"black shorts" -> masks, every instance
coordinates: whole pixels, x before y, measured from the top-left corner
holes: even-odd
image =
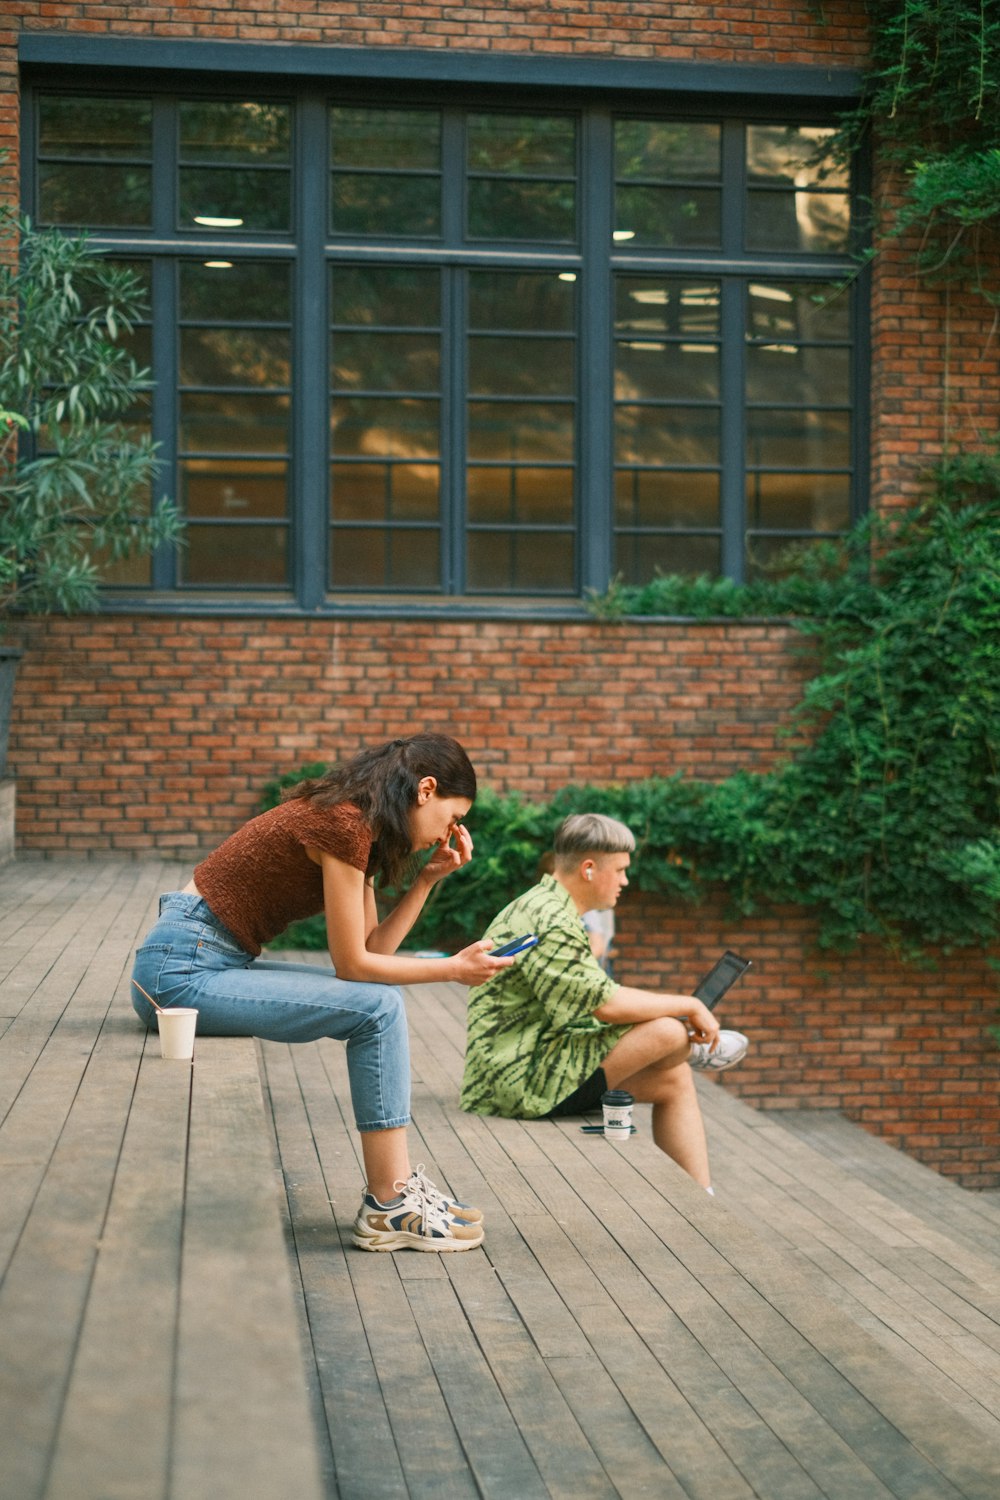
[[[603,1068],[599,1067],[574,1091],[548,1112],[546,1118],[553,1118],[583,1114],[600,1109],[602,1096],[608,1087]]]

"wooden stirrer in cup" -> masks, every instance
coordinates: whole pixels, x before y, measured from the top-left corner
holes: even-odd
[[[133,977],[131,982],[139,991],[153,1006],[156,1011],[160,1013],[165,1013],[165,1008],[160,1006]]]

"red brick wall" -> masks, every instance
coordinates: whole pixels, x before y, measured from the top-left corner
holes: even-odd
[[[391,0],[284,0],[279,5],[210,0],[203,4],[102,3],[98,0],[55,3],[50,0],[7,0],[4,9],[9,29],[76,31],[84,33],[355,46],[389,46],[587,56],[650,57],[762,63],[856,64],[865,58],[867,26],[864,0],[828,0],[822,7],[813,0],[732,0],[724,4],[678,3],[674,0],[547,0],[544,5],[493,0],[489,4],[453,5]]]
[[[775,1110],[808,1107],[842,1109],[849,1118],[969,1188],[1000,1187],[1000,1049],[989,1037],[987,1027],[999,1024],[997,974],[986,954],[975,951],[936,955],[933,968],[920,968],[895,959],[876,943],[867,942],[847,956],[817,950],[815,922],[799,909],[779,909],[737,921],[726,920],[722,905],[677,909],[658,897],[629,891],[622,897],[616,918],[621,956],[616,972],[621,981],[686,993],[726,946],[752,958],[754,965],[721,1002],[719,1020],[748,1034],[753,1045],[745,1061],[718,1081],[758,1107]]]
[[[133,616],[32,622],[22,630],[29,649],[19,672],[9,758],[18,779],[19,847],[25,851],[203,850],[254,811],[263,782],[311,760],[334,758],[363,744],[428,726],[452,731],[466,744],[485,782],[544,798],[570,780],[615,781],[683,770],[708,779],[774,762],[781,724],[800,694],[804,666],[797,635],[785,626],[741,624],[665,627],[650,624],[526,623],[513,620],[469,621],[206,620]]]

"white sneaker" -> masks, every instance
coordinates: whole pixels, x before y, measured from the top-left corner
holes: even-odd
[[[446,1214],[439,1195],[433,1197],[411,1177],[407,1182],[397,1181],[394,1185],[400,1196],[392,1202],[382,1205],[370,1194],[365,1195],[352,1229],[353,1243],[359,1248],[370,1251],[393,1251],[405,1249],[436,1252],[464,1251],[478,1246],[484,1238],[483,1224],[470,1222]]]
[[[741,1033],[731,1030],[721,1030],[717,1047],[713,1051],[709,1051],[709,1043],[704,1042],[692,1044],[688,1062],[692,1069],[710,1071],[723,1071],[739,1063],[745,1057],[749,1044],[748,1038]]]

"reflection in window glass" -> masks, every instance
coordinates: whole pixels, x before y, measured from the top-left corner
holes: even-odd
[[[334,324],[344,326],[417,327],[436,327],[440,320],[441,292],[441,272],[437,269],[425,269],[408,266],[336,265],[331,270],[331,316]]]
[[[224,102],[182,102],[179,107],[180,156],[181,162],[254,163],[286,164],[290,161],[291,138],[290,112],[288,106],[254,101],[228,101]]]
[[[573,549],[570,538],[563,533],[548,533],[537,531],[526,533],[483,530],[470,532],[468,540],[468,587],[474,593],[571,593],[574,586]]]
[[[714,123],[617,119],[614,126],[616,176],[621,179],[641,179],[658,182],[697,180],[712,181],[719,179],[721,167],[721,125]]]
[[[852,299],[852,290],[832,287],[826,282],[772,280],[752,281],[748,286],[749,306],[748,336],[769,339],[846,341],[850,335]]]
[[[39,153],[38,177],[39,185],[38,222],[45,224],[102,228],[146,228],[152,223],[152,105],[149,99],[92,98],[84,95],[41,95],[38,104]]]
[[[718,557],[720,515],[721,413],[721,282],[704,278],[620,274],[615,280],[615,448],[614,527],[617,568],[629,582],[646,582],[668,556],[674,571],[689,571],[692,558]],[[707,529],[714,533],[708,538],[684,534]]]
[[[330,274],[331,335],[330,340],[331,439],[329,576],[332,588],[436,588],[440,586],[441,436],[441,362],[439,329],[441,272],[410,267],[333,265]]]
[[[682,336],[692,338],[717,336],[720,330],[721,287],[717,281],[686,281],[675,277],[622,275],[616,278],[615,333],[644,333]]]
[[[335,234],[386,235],[394,237],[434,237],[440,234],[440,201],[441,117],[439,111],[350,107],[335,107],[330,110],[331,196],[331,229]]]
[[[810,185],[846,189],[849,179],[849,168],[831,155],[830,146],[834,132],[833,127],[789,125],[749,125],[746,132],[748,181],[752,184],[764,183],[800,188]]]
[[[494,114],[469,116],[467,124],[468,148],[468,234],[474,239],[527,240],[570,242],[576,238],[576,121],[570,117]]]
[[[746,215],[746,246],[750,250],[840,254],[848,250],[850,229],[849,171],[846,165],[833,157],[829,149],[833,131],[825,127],[768,125],[747,127],[746,142],[748,192]]]
[[[291,227],[291,118],[289,106],[250,101],[181,102],[179,106],[179,227],[183,229],[223,229],[227,231],[288,231]]]
[[[466,276],[469,319],[468,358],[468,462],[466,481],[468,589],[473,592],[501,590],[559,593],[570,589],[575,572],[574,517],[576,476],[565,460],[573,458],[575,429],[576,340],[565,336],[574,326],[578,282],[561,280],[556,272],[472,271]],[[545,529],[554,525],[565,527],[559,548]]]
[[[615,488],[615,516],[618,527],[624,529],[682,530],[689,528],[718,528],[721,519],[719,474],[714,472],[652,470],[635,469],[618,471]]]
[[[243,527],[192,523],[187,527],[186,546],[182,549],[179,564],[182,583],[193,586],[251,587],[273,588],[283,585],[287,576],[287,528],[283,526],[248,525]]]
[[[761,530],[782,530],[807,533],[833,533],[845,530],[850,523],[849,480],[847,475],[773,474],[758,473],[748,476],[747,487],[748,524],[751,534]]]
[[[718,124],[619,119],[614,126],[616,175],[614,241],[619,245],[679,248],[716,247],[721,241],[721,129]]]
[[[291,265],[286,261],[260,262],[236,260],[221,265],[191,260],[179,264],[180,498],[188,523],[189,549],[181,570],[186,584],[280,586],[287,581],[288,468],[291,368]]]
[[[717,576],[721,570],[721,543],[718,537],[687,534],[636,535],[625,532],[616,535],[613,567],[616,573],[631,582],[641,585],[649,582],[659,574],[702,575]]]
[[[571,402],[511,402],[497,403],[469,401],[467,422],[467,452],[470,460],[507,459],[567,461],[573,458],[575,408]]]
[[[747,343],[746,482],[748,551],[754,568],[780,558],[777,538],[844,532],[851,523],[851,386],[850,295],[809,281],[751,281],[747,288]]]

